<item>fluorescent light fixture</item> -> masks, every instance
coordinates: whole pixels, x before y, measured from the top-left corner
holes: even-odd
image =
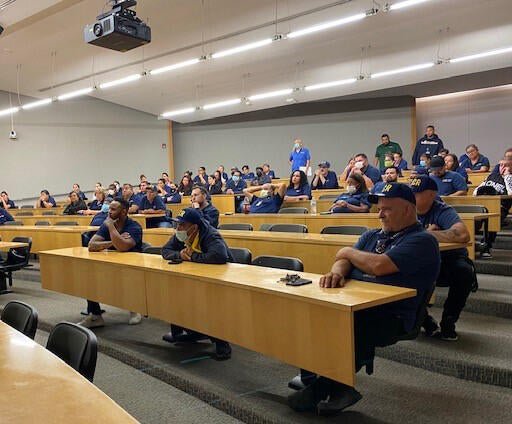
[[[170,117],[186,114],[196,111],[196,108],[194,107],[189,107],[191,108],[186,108],[172,111],[163,113],[160,115],[165,118]]]
[[[351,78],[349,79],[340,80],[310,85],[303,88],[307,91],[309,91],[333,87],[349,84],[356,82],[358,80],[355,78]]]
[[[22,109],[27,110],[41,106],[47,105],[48,104],[52,102],[52,98],[48,98],[44,99],[36,101],[26,104],[22,106]]]
[[[428,62],[430,63],[425,63],[402,68],[400,68],[393,70],[375,73],[376,74],[371,74],[371,79],[387,76],[404,73],[429,68],[435,65],[433,62]]]
[[[322,24],[315,25],[304,29],[291,32],[287,35],[287,38],[294,38],[335,27],[344,25],[353,22],[364,19],[368,15],[365,13],[362,13],[351,16],[332,21],[326,22]]]
[[[449,60],[449,63],[454,63],[466,61],[483,58],[491,56],[503,54],[512,52],[512,47],[506,47],[508,48],[503,48],[490,51],[461,57],[452,59]]]
[[[417,5],[417,4],[425,2],[430,0],[407,0],[392,4],[388,6],[388,10],[397,10],[411,6]]]
[[[158,74],[167,72],[199,63],[201,59],[200,58],[196,58],[194,59],[193,59],[181,62],[171,65],[159,68],[149,71],[150,76],[151,75],[156,75]]]
[[[57,100],[61,101],[69,99],[87,94],[93,91],[93,87],[91,87],[83,89],[64,94],[57,97]]]
[[[3,116],[12,114],[18,112],[20,108],[18,107],[13,107],[8,109],[2,110],[0,110],[0,116]]]
[[[273,42],[272,38],[262,40],[244,45],[230,49],[214,53],[210,56],[214,59],[223,57],[231,55],[261,47],[267,45],[271,44]]]
[[[207,104],[202,107],[202,109],[206,110],[227,106],[239,104],[241,103],[241,98],[236,98],[238,99],[233,99],[220,102],[211,104]]]
[[[269,92],[263,93],[250,96],[247,99],[250,101],[258,100],[275,97],[288,95],[292,93],[294,89],[282,89],[284,90],[280,90]]]
[[[141,74],[134,74],[129,76],[116,80],[100,84],[99,87],[101,89],[109,88],[112,87],[130,82],[137,80],[141,78]]]

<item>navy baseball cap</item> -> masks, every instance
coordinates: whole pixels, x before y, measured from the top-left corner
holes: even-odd
[[[370,203],[377,204],[380,197],[381,198],[401,198],[413,204],[416,204],[416,202],[414,194],[409,186],[403,183],[390,182],[392,183],[379,184],[374,193],[367,196]]]
[[[330,168],[330,162],[326,161],[323,161],[319,163],[318,166],[321,167],[325,167]]]
[[[172,218],[172,220],[176,222],[181,223],[187,222],[193,224],[198,224],[200,223],[202,219],[202,215],[199,211],[194,208],[186,208],[181,211],[176,218]]]
[[[410,185],[413,193],[419,193],[428,190],[438,191],[438,187],[436,183],[433,179],[426,175],[419,175],[410,179]]]
[[[434,171],[438,171],[442,169],[445,165],[444,157],[436,156],[431,160],[430,165],[430,170]]]
[[[428,175],[428,170],[427,168],[423,166],[418,165],[414,167],[413,172],[414,173],[418,175]]]
[[[151,184],[148,184],[146,190],[148,190],[152,191],[157,192],[158,190],[156,186]]]

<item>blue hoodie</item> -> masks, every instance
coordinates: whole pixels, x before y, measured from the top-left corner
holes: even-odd
[[[426,154],[432,157],[439,154],[439,151],[444,148],[442,140],[436,135],[438,134],[434,134],[429,138],[426,134],[417,141],[416,147],[413,155],[412,160],[413,165],[419,165],[421,155]]]

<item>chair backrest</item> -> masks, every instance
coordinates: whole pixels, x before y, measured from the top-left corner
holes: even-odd
[[[365,226],[345,225],[340,226],[331,226],[325,227],[321,230],[321,234],[329,234],[350,235],[360,235],[367,231],[369,228]]]
[[[7,256],[6,264],[11,265],[18,265],[21,267],[27,266],[29,261],[31,247],[32,245],[32,238],[28,237],[14,237],[11,242],[27,243],[29,245],[25,247],[11,248],[8,253]]]
[[[229,248],[229,250],[234,259],[235,263],[247,264],[251,264],[252,258],[252,254],[250,250],[245,248]]]
[[[38,311],[33,307],[23,302],[14,300],[7,303],[4,308],[1,315],[1,320],[30,338],[34,340],[38,322]]]
[[[334,200],[338,198],[338,195],[334,194],[323,194],[325,195],[320,195],[318,199],[321,200]]]
[[[153,254],[157,255],[161,255],[162,253],[162,247],[147,245],[142,248],[142,253]],[[143,243],[144,245],[144,242]]]
[[[144,242],[144,240],[141,244],[141,251],[144,252],[144,250],[150,248],[151,246],[151,244],[147,242]]]
[[[82,247],[88,247],[89,243],[91,239],[96,233],[96,231],[89,231],[81,234]]]
[[[253,231],[253,227],[252,224],[248,223],[229,223],[225,224],[221,224],[218,229],[221,230],[236,230],[249,231]]]
[[[24,225],[22,221],[7,221],[3,224],[5,225],[12,226],[22,226]]]
[[[28,209],[28,208],[32,209],[35,207],[32,205],[21,205],[20,209]]]
[[[297,258],[286,257],[278,256],[273,256],[263,255],[257,257],[252,261],[252,265],[274,268],[284,269],[294,271],[302,272],[304,268],[301,260]]]
[[[269,231],[273,224],[268,223],[264,223],[260,225],[259,230],[260,231]]]
[[[79,224],[78,222],[74,221],[59,221],[54,223],[55,226],[78,226]]]
[[[49,226],[52,224],[48,221],[36,221],[35,224],[37,226]]]
[[[488,213],[488,209],[484,206],[480,205],[451,205],[455,210],[458,213]]]
[[[42,215],[48,216],[52,215],[56,215],[58,214],[54,211],[44,211],[43,210]]]
[[[273,224],[268,230],[268,231],[275,232],[282,232],[303,233],[308,233],[308,230],[306,225],[300,224]]]
[[[284,207],[286,208],[282,208],[277,212],[280,214],[305,214],[309,213],[308,209],[304,207]]]
[[[27,212],[18,212],[16,216],[33,216],[34,214],[34,213],[30,211],[25,211]]]
[[[90,381],[93,381],[95,371],[97,356],[97,339],[94,333],[90,330],[84,327],[68,322],[60,322],[50,331],[46,348],[60,358]]]

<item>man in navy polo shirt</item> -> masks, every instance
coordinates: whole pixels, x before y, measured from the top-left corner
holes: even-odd
[[[240,211],[240,206],[244,198],[243,191],[247,186],[246,180],[243,179],[241,172],[237,169],[235,169],[232,176],[228,181],[226,185],[226,194],[231,194],[238,195],[235,198],[235,211]]]
[[[254,173],[250,171],[249,166],[247,165],[243,165],[242,168],[242,174],[241,176],[243,180],[245,180],[252,181],[255,177]]]
[[[286,190],[286,186],[284,183],[274,184],[267,183],[260,186],[253,186],[245,189],[244,192],[250,203],[249,213],[277,213],[279,210],[283,202]],[[254,194],[259,191],[259,197]]]
[[[303,143],[301,139],[295,139],[293,149],[289,157],[289,162],[291,166],[291,172],[302,169],[307,174],[308,169],[310,165],[311,158],[310,153],[308,149],[303,147]]]
[[[322,161],[318,166],[319,167],[315,172],[315,176],[312,181],[311,186],[311,190],[320,189],[338,189],[338,182],[337,177],[335,172],[330,170],[330,162],[326,161]]]
[[[197,186],[199,187],[194,187],[191,193],[191,203],[192,207],[200,212],[204,218],[209,222],[212,227],[217,228],[219,224],[219,213],[218,209],[213,206],[207,199],[207,192],[205,188],[201,186]]]
[[[472,289],[476,289],[474,269],[466,248],[445,251],[441,253],[441,267],[439,276],[436,285],[449,287],[448,295],[444,304],[442,318],[440,324],[440,337],[444,340],[453,341],[457,340],[458,336],[455,330],[455,325]],[[437,198],[437,185],[428,176],[419,176],[411,179],[410,185],[415,194],[418,218],[424,228],[440,242],[468,243],[470,237],[466,227],[454,209]],[[426,334],[431,337],[439,332],[439,327],[434,319],[428,314],[423,325]]]
[[[56,201],[55,200],[50,194],[48,190],[42,190],[40,193],[40,197],[36,203],[36,208],[48,208],[57,207]]]
[[[133,191],[133,187],[131,184],[125,183],[122,187],[122,198],[128,202],[129,204],[129,208],[128,212],[131,213],[136,213],[138,209],[138,205],[136,199],[136,197]]]
[[[350,173],[358,173],[362,175],[366,183],[368,190],[374,185],[382,180],[381,174],[379,170],[368,163],[368,159],[367,155],[363,153],[358,153],[354,158],[355,162],[353,167]]]
[[[98,252],[106,249],[115,250],[122,252],[140,252],[142,244],[142,228],[138,223],[128,217],[128,213],[129,205],[127,201],[117,196],[110,204],[108,215],[97,232],[91,239],[88,246],[89,252]],[[78,324],[88,328],[100,327],[104,325],[104,321],[101,315],[101,308],[98,302],[88,301],[88,305],[87,310],[89,315]],[[141,315],[131,311],[129,322],[130,326],[141,322]]]
[[[415,297],[356,312],[354,316],[355,358],[357,370],[361,367],[361,361],[373,358],[375,346],[385,346],[395,343],[396,338],[412,330],[416,322],[419,310],[433,286],[439,272],[440,260],[439,248],[436,239],[423,228],[417,220],[414,194],[407,185],[399,183],[387,183],[368,199],[373,203],[377,203],[382,229],[372,229],[364,233],[353,247],[345,247],[338,251],[335,262],[330,271],[320,279],[319,284],[326,296],[331,288],[343,287],[351,279],[416,289],[417,293]],[[362,396],[352,387],[323,377],[311,378],[311,373],[308,377],[311,383],[303,389],[287,397],[289,406],[298,411],[316,410],[319,415],[333,415],[360,400]],[[332,296],[339,296],[339,290],[332,290]]]
[[[438,196],[462,196],[466,195],[468,190],[466,181],[464,179],[459,173],[452,171],[447,171],[444,159],[440,156],[436,156],[431,160],[430,167],[430,177],[436,182],[438,189]]]
[[[461,162],[461,166],[465,169],[468,174],[473,173],[477,173],[488,172],[490,168],[490,163],[488,158],[480,154],[478,148],[475,144],[471,144],[466,147],[466,153],[467,159]]]
[[[14,219],[6,209],[0,208],[0,225],[2,225],[9,221],[14,221]]]
[[[506,150],[504,154],[504,158],[503,159],[507,161],[512,161],[512,148],[510,148]],[[491,173],[498,174],[500,173],[500,162],[498,162],[493,169]]]
[[[137,205],[137,210],[139,209],[139,205],[142,200],[146,195],[146,191],[149,184],[146,180],[140,182],[139,187],[139,192],[134,195],[134,200]],[[133,212],[134,213],[137,211]]]
[[[157,189],[154,185],[149,185],[146,189],[146,195],[140,200],[138,212],[142,214],[152,215],[165,213],[166,209],[165,205],[161,197],[157,195]],[[166,216],[158,217],[146,218],[146,224],[147,228],[157,228],[162,223],[167,222]]]

